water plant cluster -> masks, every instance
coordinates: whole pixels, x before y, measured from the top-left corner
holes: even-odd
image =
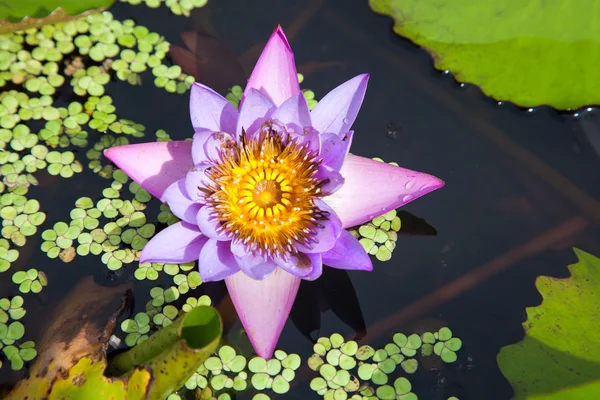
[[[448,364],[457,361],[457,352],[462,346],[462,341],[453,335],[449,328],[443,327],[436,332],[426,332],[407,336],[402,333],[393,334],[392,342],[377,350],[369,345],[360,345],[354,340],[347,341],[338,333],[319,338],[313,347],[314,353],[308,360],[308,366],[314,371],[318,372],[319,376],[313,378],[309,386],[325,399],[343,400],[347,399],[358,400],[395,399],[415,400],[419,397],[412,391],[412,386],[407,377],[401,376],[394,379],[391,375],[398,372],[403,372],[407,375],[414,374],[418,368],[418,361],[416,356],[427,357],[435,354]]]

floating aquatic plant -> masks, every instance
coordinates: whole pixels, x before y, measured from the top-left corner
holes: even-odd
[[[314,353],[307,361],[308,367],[320,375],[313,378],[310,384],[311,388],[326,399],[416,399],[416,395],[411,392],[410,382],[405,378],[398,378],[391,383],[390,376],[398,370],[398,365],[406,374],[414,374],[418,368],[418,362],[415,358],[418,349],[425,345],[439,345],[453,348],[454,358],[441,356],[443,361],[452,362],[456,360],[454,351],[458,351],[460,346],[449,342],[453,339],[460,344],[460,339],[452,337],[452,332],[446,326],[435,333],[427,332],[420,335],[414,334],[407,336],[401,333],[393,334],[393,341],[382,348],[377,350],[368,345],[359,346],[354,340],[347,341],[339,334],[335,333],[328,337],[320,337],[313,346]],[[443,351],[435,353],[441,355]],[[433,354],[433,350],[428,355]]]
[[[371,262],[359,241],[343,229],[368,221],[379,213],[389,211],[444,185],[438,178],[355,156],[347,156],[352,135],[349,129],[356,116],[366,88],[367,76],[361,75],[342,85],[323,98],[311,112],[299,87],[292,54],[283,32],[278,28],[269,41],[246,87],[239,112],[224,98],[205,86],[194,84],[191,95],[192,124],[196,131],[193,141],[163,142],[116,147],[106,150],[105,154],[134,180],[171,207],[171,211],[183,221],[173,224],[154,237],[142,250],[142,262],[188,262],[200,258],[199,265],[202,281],[226,280],[230,294],[250,339],[259,356],[270,357],[291,307],[301,279],[317,279],[321,274],[323,263],[338,268],[371,270]],[[382,180],[398,190],[385,192],[378,196],[364,196],[365,188]]]

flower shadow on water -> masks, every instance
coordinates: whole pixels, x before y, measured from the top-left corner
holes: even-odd
[[[360,340],[366,336],[367,330],[360,303],[353,284],[347,271],[333,268],[324,268],[321,277],[315,281],[303,281],[300,286],[295,303],[291,311],[290,318],[297,329],[307,338],[314,343],[320,335],[321,321],[321,314],[330,311],[355,333],[353,340]],[[398,235],[414,235],[433,236],[437,235],[437,230],[423,219],[416,216],[406,211],[397,211],[402,223],[402,228]]]

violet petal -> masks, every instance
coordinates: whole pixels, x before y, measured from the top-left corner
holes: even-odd
[[[251,88],[247,92],[244,102],[240,106],[240,110],[237,125],[237,138],[241,135],[243,129],[250,138],[256,131],[271,115],[276,108],[270,98],[266,95],[255,89]]]
[[[322,142],[320,155],[323,159],[323,164],[328,166],[337,171],[341,169],[351,146],[353,135],[353,130],[342,134],[328,133],[322,134],[321,137]]]
[[[358,270],[371,271],[373,267],[371,259],[358,239],[344,229],[332,249],[322,254],[323,263],[328,266],[333,268],[351,270]]]
[[[308,127],[312,125],[311,123],[310,112],[305,98],[304,97],[303,93],[298,93],[288,99],[274,111],[271,117],[281,122],[286,125],[290,125],[301,132],[304,127]]]
[[[221,225],[219,221],[209,215],[214,212],[210,207],[204,205],[197,213],[196,218],[196,222],[198,226],[204,235],[212,239],[220,241],[230,241],[231,239],[226,235],[224,231],[218,231],[218,229]]]
[[[321,224],[323,228],[316,228],[316,235],[311,236],[316,240],[306,245],[297,244],[296,247],[298,251],[305,253],[321,253],[330,250],[335,244],[342,231],[342,223],[334,210],[322,200],[314,200],[318,208],[329,213],[326,220],[317,220],[317,223]]]
[[[201,204],[195,202],[188,196],[185,183],[186,179],[184,178],[171,184],[164,192],[160,199],[163,203],[167,204],[174,215],[185,222],[192,224],[196,224],[196,215],[200,209]]]
[[[212,239],[208,239],[199,254],[199,270],[202,281],[206,282],[217,281],[224,279],[234,274],[240,270],[231,252],[229,243],[224,241],[219,241]]]
[[[339,133],[348,131],[354,122],[360,109],[366,91],[369,75],[367,74],[361,74],[351,79],[335,88],[322,98],[311,112],[311,117],[313,126],[322,133],[332,132],[333,133]]]
[[[234,106],[225,98],[213,90],[202,84],[196,82],[191,86],[190,101],[190,113],[193,129],[206,129],[212,131],[223,131],[234,135],[238,116],[238,113]]]
[[[198,228],[194,225],[183,222],[178,222],[164,229],[154,236],[145,246],[140,255],[140,262],[169,263],[184,263],[197,260],[201,250],[207,241],[207,238],[203,236]]]
[[[328,182],[321,187],[321,191],[326,195],[330,195],[334,193],[340,189],[344,183],[344,179],[340,173],[336,170],[327,165],[321,164],[318,169],[314,177],[320,181],[328,180]]]

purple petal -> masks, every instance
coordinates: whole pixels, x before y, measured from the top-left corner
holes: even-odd
[[[353,131],[350,131],[344,134],[326,133],[321,135],[322,145],[320,154],[323,159],[323,164],[327,165],[336,171],[339,171],[342,167],[351,145],[353,136]]]
[[[183,222],[178,222],[164,229],[154,236],[145,246],[140,255],[140,262],[169,263],[183,263],[197,260],[200,252],[207,241],[207,238],[203,236],[198,228],[194,225]]]
[[[287,125],[285,128],[292,138],[294,138],[299,145],[303,145],[308,144],[307,149],[312,152],[319,154],[321,150],[321,136],[317,130],[311,127],[300,128],[295,125]]]
[[[190,97],[190,113],[192,124],[195,129],[206,129],[212,131],[223,131],[234,135],[238,116],[237,110],[228,100],[213,90],[199,83],[196,82],[192,85]]]
[[[196,218],[196,222],[198,226],[204,235],[212,239],[220,241],[230,241],[231,239],[226,235],[224,231],[218,231],[221,225],[218,220],[217,220],[209,215],[214,211],[209,207],[204,205],[197,213]]]
[[[233,136],[226,132],[210,132],[206,130],[197,130],[194,136],[192,149],[194,162],[196,164],[218,161],[220,161],[222,152],[234,146],[236,142]]]
[[[355,77],[337,87],[322,98],[311,112],[312,123],[314,127],[322,133],[330,132],[335,133],[347,132],[353,124],[360,109],[365,93],[369,77],[367,73]]]
[[[315,200],[315,204],[322,210],[328,212],[329,214],[326,220],[318,220],[317,222],[322,225],[322,228],[317,228],[317,233],[312,237],[316,242],[312,242],[308,245],[296,245],[297,250],[304,253],[321,253],[330,250],[335,244],[342,231],[342,223],[336,213],[331,207],[321,200]]]
[[[231,250],[241,270],[253,279],[261,280],[274,271],[278,266],[271,260],[266,257],[250,252],[245,249],[245,246],[238,241],[235,240],[231,242]]]
[[[201,278],[204,282],[217,281],[224,279],[234,274],[240,270],[230,250],[230,246],[228,242],[213,240],[215,239],[208,239],[199,254],[199,270]]]
[[[306,101],[302,92],[297,94],[288,99],[275,110],[271,117],[283,123],[283,124],[292,126],[300,131],[305,127],[311,126],[310,112]]]
[[[245,98],[241,105],[237,125],[237,138],[242,134],[242,127],[250,138],[256,130],[268,119],[276,107],[268,96],[255,89],[249,89]]]
[[[229,294],[236,309],[241,322],[257,355],[266,359],[271,358],[282,330],[288,318],[300,284],[301,279],[279,268],[261,280],[253,279],[242,272],[236,274],[225,279]]]
[[[326,180],[330,181],[321,187],[322,192],[326,195],[330,195],[334,193],[340,189],[344,183],[344,179],[340,173],[329,166],[323,164],[319,166],[319,167],[314,177],[320,181]]]
[[[206,171],[211,166],[208,164],[199,164],[188,172],[185,178],[185,184],[187,193],[191,199],[197,202],[204,203],[205,201],[205,194],[199,189],[207,186],[211,181],[207,176]]]
[[[160,198],[166,188],[174,182],[184,177],[188,171],[194,166],[191,154],[192,141],[172,141],[170,142],[157,142],[137,144],[114,147],[105,150],[104,155],[114,163],[133,180],[154,196]]]
[[[192,224],[196,224],[196,215],[200,209],[201,205],[195,202],[188,196],[185,183],[186,179],[183,178],[170,185],[164,192],[160,200],[169,206],[172,213],[177,217],[185,222]]]
[[[324,264],[330,267],[341,269],[371,271],[373,268],[371,259],[358,239],[344,229],[332,249],[322,254],[322,259]]]
[[[320,253],[303,253],[302,252],[295,254],[289,254],[284,257],[286,258],[278,257],[274,258],[274,261],[277,265],[291,274],[306,280],[313,280],[318,278],[322,273],[322,261]]]
[[[273,33],[266,45],[249,79],[243,96],[249,95],[249,90],[253,88],[258,90],[270,97],[275,106],[279,106],[287,99],[300,92],[300,88],[298,83],[295,63],[293,53],[282,29],[279,25]],[[242,103],[246,99],[242,98]]]
[[[323,199],[327,204],[333,208],[341,220],[344,228],[360,225],[416,199],[443,186],[445,182],[435,177],[427,174],[406,169],[370,159],[349,154],[340,172],[345,179],[344,186],[334,194]]]
[[[206,129],[195,129],[195,131],[192,142],[192,158],[195,165],[209,161],[206,156],[205,144],[208,139],[213,133],[213,131]]]

